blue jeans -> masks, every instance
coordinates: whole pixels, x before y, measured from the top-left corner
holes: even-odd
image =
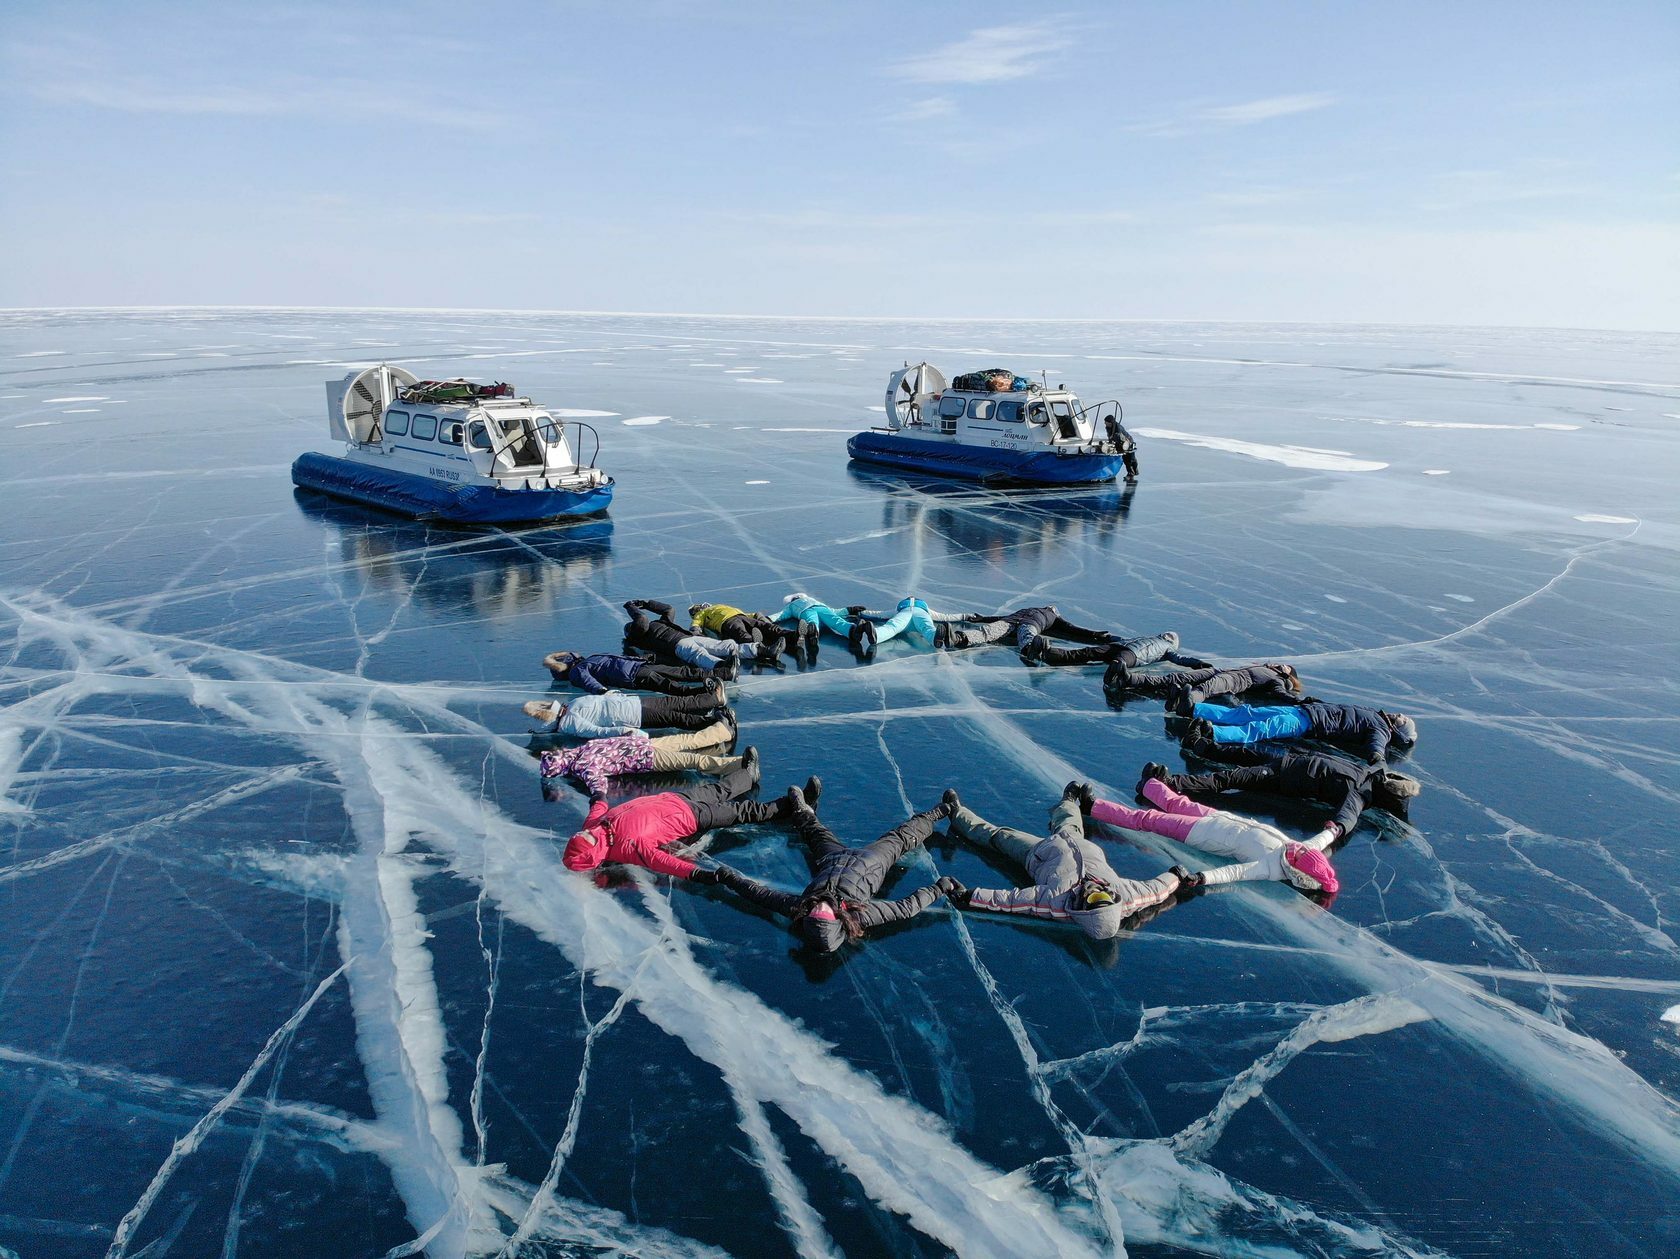
[[[675,654],[686,663],[710,671],[718,665],[730,660],[740,660],[745,653],[751,659],[752,650],[735,641],[689,636],[676,643]]]
[[[1214,743],[1223,744],[1250,744],[1263,741],[1300,738],[1308,732],[1311,722],[1303,709],[1292,706],[1225,706],[1198,702],[1192,709],[1193,716],[1212,722]]]

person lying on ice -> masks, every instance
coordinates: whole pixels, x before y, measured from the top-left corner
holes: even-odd
[[[761,612],[748,612],[732,605],[701,602],[690,606],[689,613],[695,632],[710,634],[718,638],[744,644],[777,643],[782,650],[793,649],[797,658],[803,660],[803,645],[807,637],[814,643],[819,630],[800,623],[790,626],[779,625]]]
[[[791,820],[806,846],[812,877],[802,893],[780,892],[726,865],[719,866],[717,881],[754,904],[790,918],[794,928],[805,943],[821,953],[833,953],[849,940],[861,940],[872,928],[916,917],[955,884],[942,879],[898,900],[876,899],[894,864],[926,842],[936,822],[950,815],[944,803],[916,814],[868,845],[853,849],[840,842],[817,817],[814,806],[820,793],[820,780],[813,778],[803,792],[790,788],[785,800]]]
[[[1186,668],[1148,674],[1131,672],[1131,667],[1117,661],[1104,673],[1104,689],[1164,699],[1169,712],[1187,716],[1194,705],[1218,696],[1243,697],[1264,704],[1295,704],[1301,700],[1301,683],[1294,668],[1286,664],[1258,664],[1241,666]]]
[[[1239,814],[1213,809],[1177,793],[1159,776],[1149,776],[1139,782],[1139,793],[1157,807],[1142,809],[1094,798],[1085,809],[1093,820],[1114,826],[1162,835],[1216,856],[1230,858],[1232,862],[1198,874],[1187,874],[1182,880],[1188,888],[1255,880],[1282,880],[1304,892],[1335,896],[1340,882],[1323,850],[1332,841],[1325,831],[1306,843],[1294,841],[1277,828]]]
[[[1214,795],[1233,790],[1252,790],[1317,801],[1333,806],[1335,811],[1313,843],[1323,836],[1333,843],[1351,833],[1366,807],[1377,807],[1405,820],[1410,800],[1420,793],[1420,784],[1411,776],[1321,752],[1274,750],[1261,745],[1251,753],[1261,763],[1229,766],[1194,775],[1173,775],[1156,762],[1144,765],[1143,778],[1158,777],[1177,793],[1188,797]]]
[[[722,681],[713,679],[713,689],[698,695],[668,696],[643,696],[632,693],[611,691],[601,695],[583,695],[566,702],[555,700],[530,701],[522,707],[527,716],[546,725],[546,733],[592,738],[625,735],[640,729],[672,728],[682,730],[700,730],[724,718],[728,710],[724,698]]]
[[[1116,641],[1109,630],[1086,629],[1067,620],[1051,604],[992,615],[975,612],[964,615],[962,625],[947,625],[943,645],[956,652],[1013,637],[1023,660],[1031,664],[1099,664],[1106,661],[1121,661],[1123,652],[1130,651],[1140,663],[1139,647],[1148,652],[1150,639],[1135,639],[1137,646]],[[1051,636],[1092,644],[1088,647],[1055,647],[1050,640]],[[1173,634],[1173,647],[1178,647],[1178,635]],[[1156,635],[1160,640],[1169,635]]]
[[[1180,882],[1178,866],[1147,881],[1124,879],[1114,873],[1100,847],[1085,837],[1080,783],[1070,783],[1050,816],[1050,836],[1043,838],[987,822],[962,804],[954,790],[947,790],[943,801],[951,808],[950,833],[980,848],[990,849],[1025,869],[1035,886],[1006,889],[968,889],[953,881],[949,899],[961,908],[1032,916],[1070,922],[1094,940],[1115,937],[1128,917],[1175,894]]]
[[[940,626],[965,620],[964,615],[934,612],[926,601],[913,596],[907,596],[891,611],[866,609],[864,605],[850,605],[846,611],[859,620],[860,648],[864,654],[872,653],[876,645],[907,634],[925,646],[939,646]]]
[[[634,689],[674,695],[699,693],[710,689],[711,672],[691,665],[664,665],[629,656],[603,653],[583,656],[567,651],[557,651],[546,655],[543,662],[556,682],[567,683],[580,690],[600,695],[611,689]]]
[[[715,672],[727,679],[735,676],[741,660],[777,666],[780,662],[781,648],[779,642],[748,645],[733,641],[699,636],[678,625],[672,618],[673,608],[662,601],[635,599],[623,604],[630,619],[624,629],[624,641],[628,647],[646,650],[672,661]]]
[[[1410,747],[1416,743],[1418,734],[1415,722],[1406,715],[1368,707],[1307,699],[1291,706],[1225,706],[1203,703],[1194,705],[1188,713],[1194,718],[1184,744],[1193,753],[1199,743],[1246,745],[1259,742],[1310,738],[1357,746],[1368,765],[1383,765],[1391,741]]]
[[[737,734],[734,724],[721,720],[705,728],[676,735],[650,736],[638,729],[629,734],[592,739],[572,747],[545,750],[539,761],[540,775],[546,781],[564,777],[581,785],[591,797],[606,795],[611,778],[691,770],[712,775],[723,775],[756,763],[756,750],[749,746],[740,756],[720,755]]]
[[[796,620],[802,627],[817,627],[802,638],[802,643],[807,662],[814,661],[821,628],[847,640],[849,649],[863,655],[875,642],[875,625],[855,616],[851,616],[813,598],[807,594],[800,592],[785,597],[783,606],[771,619],[778,624]]]
[[[693,861],[667,851],[670,847],[718,827],[786,819],[791,808],[785,799],[770,803],[740,799],[758,783],[758,767],[755,763],[732,771],[720,779],[630,800],[610,809],[604,796],[594,796],[582,828],[568,839],[562,863],[571,870],[588,871],[608,862],[640,866],[657,873],[704,883],[719,883],[720,870],[699,868]]]

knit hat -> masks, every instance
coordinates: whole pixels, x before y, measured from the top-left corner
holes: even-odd
[[[784,597],[783,602],[784,606],[789,605],[798,600],[808,599],[811,597],[803,592],[797,592]]]
[[[1408,746],[1415,745],[1418,739],[1418,732],[1414,720],[1408,716],[1401,714],[1396,714],[1393,718],[1394,736],[1400,741]]]
[[[1294,842],[1285,844],[1285,878],[1294,887],[1307,892],[1322,891],[1332,896],[1339,891],[1340,884],[1333,867],[1327,857],[1316,849]]]
[[[1093,883],[1087,886],[1085,897],[1085,904],[1087,908],[1097,908],[1114,905],[1114,897],[1108,889],[1098,884]]]

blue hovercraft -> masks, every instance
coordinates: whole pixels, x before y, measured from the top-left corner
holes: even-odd
[[[505,384],[481,385],[463,380],[423,382],[402,368],[380,363],[327,383],[330,436],[346,443],[343,456],[306,452],[293,463],[292,478],[297,486],[422,520],[464,525],[513,525],[603,513],[611,502],[614,480],[595,466],[600,439],[591,425],[554,416]]]
[[[1075,485],[1108,482],[1124,471],[1128,484],[1137,481],[1136,442],[1122,424],[1122,407],[1114,400],[1085,406],[1065,386],[1053,390],[1001,368],[967,374],[949,382],[939,369],[925,362],[894,371],[886,388],[886,425],[858,433],[847,442],[852,459],[922,473],[976,480],[988,485]]]

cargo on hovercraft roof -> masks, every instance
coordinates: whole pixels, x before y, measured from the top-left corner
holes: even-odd
[[[595,466],[600,438],[591,425],[557,418],[501,381],[487,386],[463,380],[421,381],[403,368],[383,364],[355,371],[327,386],[330,436],[347,443],[342,457],[309,452],[295,460],[291,477],[301,487],[422,519],[461,524],[514,524],[601,513],[610,505],[615,481]]]
[[[1136,442],[1122,424],[1122,406],[1114,399],[1086,406],[1064,386],[1052,389],[1002,368],[959,375],[949,383],[940,370],[925,362],[894,371],[886,388],[886,425],[855,434],[847,444],[853,459],[919,472],[978,480],[989,485],[1057,485],[1098,483],[1112,480],[1124,469],[1128,484],[1137,481]]]

